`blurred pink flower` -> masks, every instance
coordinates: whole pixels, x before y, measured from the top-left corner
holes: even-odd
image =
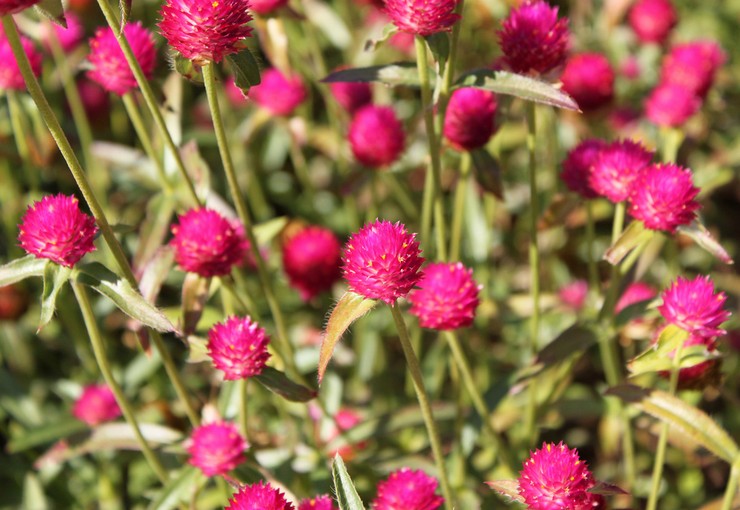
[[[421,327],[439,330],[451,330],[466,327],[472,324],[479,301],[478,295],[481,288],[472,277],[472,269],[466,268],[461,262],[455,263],[434,263],[427,265],[424,269],[424,274],[418,284],[418,288],[409,293],[408,300],[413,304],[409,312],[418,318]]]
[[[638,177],[643,168],[650,164],[654,154],[638,142],[631,140],[620,140],[607,145],[600,153],[593,165],[589,180],[589,184],[598,194],[607,198],[614,203],[618,203],[627,200],[632,190],[632,184]]]
[[[270,340],[260,326],[249,317],[241,317],[231,316],[225,321],[214,325],[208,332],[208,354],[212,360],[215,367],[224,372],[224,380],[236,380],[248,378],[261,374],[270,355],[267,349]]]
[[[559,290],[558,295],[563,304],[576,311],[580,311],[584,306],[588,293],[588,283],[584,280],[576,280],[564,286]]]
[[[114,420],[122,414],[114,395],[111,389],[105,384],[85,386],[82,393],[75,402],[71,413],[78,419],[91,426],[95,426],[105,422]]]
[[[654,43],[663,44],[678,21],[675,9],[670,0],[638,0],[632,7],[628,16],[629,23],[632,29],[636,34],[641,42],[646,43]]]
[[[455,90],[451,95],[444,118],[443,134],[453,147],[461,151],[469,151],[485,146],[496,130],[495,121],[497,102],[494,94],[486,90],[468,87]]]
[[[288,4],[288,0],[249,0],[250,10],[253,12],[263,16],[270,14]]]
[[[385,0],[385,12],[391,19],[394,25],[401,31],[424,37],[440,32],[449,30],[461,18],[455,11],[457,0]]]
[[[696,211],[701,207],[695,199],[700,190],[694,186],[691,171],[676,165],[668,163],[651,165],[643,169],[639,176],[634,182],[632,192],[629,199],[629,213],[635,218],[643,222],[646,228],[653,230],[660,230],[674,233],[678,226],[690,224],[696,216]]]
[[[26,91],[26,85],[21,73],[14,55],[11,48],[10,44],[3,34],[0,37],[0,90],[11,90]],[[38,77],[41,72],[42,56],[33,43],[25,37],[21,36],[20,38],[22,46],[31,66],[34,75]]]
[[[263,71],[260,84],[251,88],[250,87],[249,98],[263,108],[276,115],[283,116],[290,116],[294,111],[307,97],[307,91],[305,86],[298,75],[290,77],[286,77],[277,68],[270,68]]]
[[[317,226],[309,226],[289,237],[283,246],[282,255],[284,269],[288,277],[290,285],[298,290],[304,301],[310,300],[319,293],[330,289],[334,282],[341,278],[341,246],[333,232],[327,229]]]
[[[701,99],[695,95],[693,91],[682,85],[671,83],[662,83],[655,88],[648,97],[645,102],[646,117],[656,125],[663,126],[678,127],[682,125],[693,115],[698,111],[701,106]]]
[[[700,40],[674,46],[663,60],[660,77],[660,82],[665,84],[669,83],[683,86],[692,91],[700,98],[704,98],[714,81],[715,74],[721,65],[725,62],[726,55],[715,41]]]
[[[402,468],[391,473],[388,478],[378,484],[376,497],[372,505],[373,510],[435,510],[443,504],[444,499],[435,493],[438,483],[436,479],[427,475],[422,470],[413,470],[409,468]]]
[[[651,300],[657,296],[657,291],[651,286],[642,282],[633,282],[625,290],[618,301],[615,308],[615,313],[619,313],[626,308],[634,304],[645,301]]]
[[[582,53],[569,58],[561,76],[564,91],[570,95],[584,112],[594,111],[610,103],[613,99],[615,74],[613,69],[607,58],[603,55],[598,53]]]
[[[594,165],[602,150],[608,145],[603,140],[595,139],[589,139],[582,142],[570,151],[562,164],[563,169],[561,173],[561,178],[569,189],[587,199],[593,199],[600,195],[593,190],[590,184],[590,175]]]
[[[244,451],[249,447],[248,443],[241,435],[236,425],[229,422],[215,422],[196,427],[189,438],[184,444],[190,456],[189,463],[198,468],[207,476],[224,475],[245,461]]]
[[[115,34],[110,27],[101,27],[96,32],[94,37],[89,41],[90,47],[90,53],[88,59],[92,68],[87,74],[89,78],[101,85],[105,89],[118,95],[122,95],[137,87],[137,82],[121,49]],[[124,29],[124,34],[146,78],[151,78],[156,64],[156,49],[152,33],[139,22],[129,22]]]
[[[360,82],[334,82],[329,84],[329,87],[333,97],[346,111],[352,115],[364,106],[369,105],[372,101],[372,89],[370,83]]]
[[[351,149],[356,159],[362,164],[370,168],[386,166],[395,162],[400,156],[404,149],[405,143],[405,135],[402,124],[397,118],[394,110],[390,107],[368,105],[357,111],[350,125],[348,136]]]

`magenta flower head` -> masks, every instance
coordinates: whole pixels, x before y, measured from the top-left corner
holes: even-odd
[[[341,277],[341,246],[333,232],[327,229],[317,226],[309,226],[288,238],[284,244],[282,253],[283,265],[291,286],[297,289],[304,301],[308,301],[321,292],[328,290]]]
[[[7,38],[6,39],[3,33],[0,37],[0,90],[15,90],[22,91],[26,90],[26,84],[20,72],[18,65]],[[41,71],[42,56],[33,43],[25,37],[21,36],[21,43],[31,66],[34,75],[38,77]]]
[[[288,4],[288,0],[250,0],[249,3],[251,11],[258,14],[262,16],[268,15],[274,12]]]
[[[78,419],[91,426],[95,426],[105,422],[114,420],[122,414],[112,391],[106,384],[86,386],[78,399],[76,400],[72,409],[72,414]]]
[[[175,248],[175,259],[184,271],[196,273],[204,277],[220,276],[229,274],[234,266],[243,262],[246,256],[249,245],[242,232],[231,222],[214,210],[203,208],[193,208],[177,218],[179,223],[170,227],[174,237],[170,243]]]
[[[404,225],[399,222],[395,223],[377,220],[374,223],[367,224],[350,237],[345,247],[343,258],[343,274],[349,285],[350,290],[369,299],[379,299],[391,305],[399,298],[406,296],[419,281],[423,274],[420,270],[424,260],[415,234],[408,233]]]
[[[569,58],[561,76],[564,91],[568,93],[576,102],[582,111],[588,112],[596,110],[610,103],[614,95],[614,87],[615,73],[607,58],[603,55],[598,53],[582,53]]]
[[[48,259],[60,265],[71,268],[86,254],[95,250],[94,241],[98,229],[94,218],[82,212],[79,207],[79,203],[76,197],[59,194],[54,196],[49,195],[29,206],[21,221],[18,238],[19,244],[25,251],[39,258]]]
[[[440,32],[449,30],[461,18],[455,11],[457,0],[385,0],[385,13],[390,17],[392,22],[400,31],[424,37]]]
[[[615,307],[615,312],[619,313],[626,308],[634,304],[649,300],[651,300],[657,296],[657,291],[649,285],[642,282],[634,282],[629,285],[622,294]]]
[[[41,0],[2,0],[0,3],[0,17],[9,14],[15,14],[20,12],[34,5]]]
[[[541,449],[534,451],[524,463],[518,482],[518,492],[524,499],[529,510],[587,510],[605,508],[602,496],[588,492],[596,483],[585,462],[580,460],[577,450],[569,448],[561,442],[557,444],[544,442]]]
[[[662,303],[658,308],[662,316],[669,322],[690,333],[706,337],[720,336],[726,334],[725,330],[718,327],[729,318],[730,312],[724,309],[724,305],[727,298],[724,292],[715,293],[714,285],[709,276],[698,276],[693,280],[685,279],[679,276],[661,295]]]
[[[674,46],[668,55],[664,58],[661,69],[660,82],[682,85],[701,98],[705,97],[714,80],[716,72],[726,59],[725,54],[716,42],[704,40],[692,42]]]
[[[78,16],[71,12],[65,13],[66,24],[66,28],[55,23],[43,23],[42,28],[41,39],[44,47],[50,50],[52,46],[51,37],[56,37],[60,46],[64,52],[70,52],[81,42],[84,35],[84,28]]]
[[[594,163],[589,182],[594,191],[615,203],[622,202],[630,196],[633,182],[637,179],[643,169],[649,164],[653,157],[653,153],[637,142],[631,140],[615,141],[603,149]]]
[[[223,510],[295,510],[294,505],[286,500],[283,493],[269,484],[262,481],[256,484],[243,486],[229,501],[229,505]]]
[[[248,11],[250,4],[248,0],[167,0],[160,10],[161,20],[159,26],[161,33],[171,46],[186,58],[201,66],[213,62],[218,63],[227,55],[239,52],[243,40],[251,35],[252,28],[246,24],[253,19]]]
[[[306,499],[300,502],[297,510],[338,510],[332,498],[328,495],[323,495],[314,498]]]
[[[393,163],[399,158],[405,147],[405,133],[402,125],[391,107],[368,105],[357,111],[350,125],[348,136],[351,149],[357,161],[368,167],[375,168],[389,165]]]
[[[275,115],[284,116],[290,116],[294,111],[307,97],[307,91],[305,86],[298,75],[287,77],[275,68],[271,68],[263,71],[260,84],[251,88],[249,92],[249,97],[259,105]]]
[[[569,189],[587,199],[592,199],[599,196],[590,185],[590,176],[593,167],[601,152],[608,145],[604,141],[597,139],[590,139],[582,142],[569,152],[562,165],[563,169],[561,173],[561,177]]]
[[[680,84],[668,83],[662,83],[655,88],[645,102],[646,116],[650,121],[659,126],[678,127],[684,124],[693,114],[697,112],[701,105],[701,99],[695,95],[693,91]]]
[[[640,174],[634,184],[630,199],[629,213],[635,218],[643,222],[646,228],[674,233],[678,226],[690,224],[694,219],[700,206],[696,199],[699,189],[694,186],[691,171],[673,164],[657,164],[646,167]]]
[[[370,83],[360,82],[331,82],[329,87],[333,97],[351,116],[363,107],[372,103],[372,89]]]
[[[110,27],[101,27],[96,31],[95,35],[90,41],[90,53],[88,59],[92,67],[87,76],[109,91],[122,96],[131,90],[137,88],[137,82],[127,62],[114,33]],[[127,23],[124,29],[124,34],[146,77],[151,79],[156,63],[156,49],[152,33],[139,22]]]
[[[444,136],[455,149],[462,151],[470,151],[484,146],[497,129],[494,122],[497,106],[497,102],[493,93],[489,91],[470,87],[456,89],[452,94],[445,114],[443,132]]]
[[[211,358],[215,367],[224,372],[224,380],[236,380],[248,378],[261,374],[266,363],[270,356],[267,350],[269,339],[261,327],[249,317],[238,317],[229,317],[225,322],[215,324],[208,332],[208,354]]]
[[[675,9],[670,0],[638,0],[631,9],[628,16],[629,24],[641,42],[662,44],[667,38],[670,32],[677,22],[677,15]]]
[[[207,476],[223,475],[245,461],[244,451],[249,445],[239,432],[238,428],[234,423],[218,421],[196,427],[184,445],[190,455],[189,463],[198,468]]]
[[[588,283],[584,280],[576,280],[560,288],[558,292],[558,296],[563,304],[575,311],[580,311],[584,306],[588,293]]]
[[[443,504],[444,499],[435,494],[438,483],[436,479],[427,475],[423,471],[406,468],[402,468],[391,473],[387,479],[379,483],[377,489],[377,494],[372,506],[373,510],[435,510]]]
[[[425,267],[424,274],[418,284],[419,288],[411,292],[408,298],[412,305],[410,313],[418,317],[421,327],[439,330],[452,330],[468,326],[472,324],[479,301],[478,294],[481,288],[472,277],[472,270],[465,267],[461,262],[456,263],[432,263]]]
[[[523,4],[510,12],[509,16],[504,21],[498,35],[505,63],[513,72],[525,74],[545,74],[564,64],[569,44],[568,20],[564,18],[558,18],[558,7],[552,7],[543,0],[535,0]]]

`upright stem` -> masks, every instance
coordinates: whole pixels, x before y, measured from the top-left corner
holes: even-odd
[[[392,315],[398,331],[401,344],[404,353],[427,430],[433,454],[439,475],[445,502],[445,509],[452,510],[455,506],[455,501],[449,483],[438,432],[425,387],[419,362],[411,344],[406,325],[397,304],[390,306]]]
[[[465,212],[465,201],[470,179],[471,162],[472,158],[469,152],[466,151],[461,154],[460,171],[460,176],[457,183],[455,191],[453,217],[451,230],[450,253],[450,260],[455,261],[459,260],[460,256],[462,236],[462,229]]]
[[[740,478],[740,456],[732,464],[730,475],[723,499],[721,510],[732,510],[734,501],[737,495],[738,481]]]
[[[437,132],[441,134],[444,123],[444,119],[450,96],[457,60],[457,50],[462,21],[460,20],[454,24],[450,38],[450,49],[449,54],[443,74],[439,94],[437,114]],[[459,0],[455,9],[456,13],[462,15],[464,8],[464,0]],[[453,256],[452,260],[455,260]]]
[[[11,126],[18,153],[21,158],[23,167],[28,178],[30,186],[35,190],[39,187],[39,177],[37,171],[32,167],[30,159],[30,151],[26,135],[28,131],[24,121],[24,114],[15,90],[7,90],[6,94],[8,102],[8,107]]]
[[[600,292],[600,281],[595,253],[595,226],[593,210],[593,204],[591,200],[587,200],[586,205],[587,218],[586,225],[587,262],[588,266],[589,283],[591,288],[591,292]]]
[[[248,379],[243,379],[239,381],[237,391],[239,391],[239,418],[243,436],[247,441],[249,437],[248,420],[248,400],[247,396],[248,386]]]

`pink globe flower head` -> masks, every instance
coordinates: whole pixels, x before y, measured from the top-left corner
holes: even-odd
[[[657,86],[646,99],[645,104],[646,116],[650,121],[659,126],[677,127],[681,126],[693,115],[698,111],[701,106],[701,99],[695,95],[693,91],[680,84],[668,83],[662,83]]]
[[[402,125],[391,107],[368,105],[357,111],[350,125],[348,136],[352,152],[357,161],[366,166],[372,168],[387,166],[397,161],[405,148],[405,133]]]
[[[665,320],[692,334],[696,334],[705,337],[714,337],[726,334],[726,330],[720,329],[720,325],[729,318],[730,312],[724,309],[724,305],[727,298],[724,292],[715,293],[714,285],[709,276],[697,276],[693,281],[679,277],[661,294],[662,304],[657,308]]]
[[[284,268],[289,280],[290,285],[298,290],[303,300],[307,301],[322,292],[330,289],[333,284],[341,277],[341,245],[332,231],[318,226],[309,226],[289,237],[283,246],[282,258]]]
[[[534,451],[524,463],[518,481],[518,492],[524,499],[529,510],[588,510],[605,508],[602,496],[591,493],[587,491],[595,486],[595,481],[585,462],[580,459],[577,450],[569,448],[561,442],[557,444],[544,442],[542,448]]]
[[[84,28],[78,16],[71,12],[66,12],[65,16],[67,28],[53,23],[44,23],[42,26],[41,40],[44,47],[51,52],[52,45],[51,38],[56,37],[63,52],[71,52],[82,40],[84,36]]]
[[[224,475],[245,461],[244,451],[249,447],[247,442],[241,435],[236,424],[218,421],[196,427],[184,445],[190,455],[189,463],[198,468],[207,476]]]
[[[440,330],[451,330],[466,327],[472,324],[479,301],[478,295],[481,288],[472,277],[472,269],[468,269],[461,262],[455,263],[433,263],[426,266],[422,277],[418,284],[418,289],[411,292],[408,298],[412,305],[410,313],[418,317],[420,325],[425,328]]]
[[[229,274],[234,266],[242,263],[245,259],[249,245],[242,231],[231,222],[214,210],[203,208],[193,208],[178,217],[178,224],[172,226],[171,230],[174,236],[170,243],[175,248],[175,260],[185,272],[192,272],[204,277],[221,276]]]
[[[243,107],[249,103],[248,98],[240,88],[236,85],[235,80],[233,76],[230,76],[225,79],[224,84],[226,95],[228,99],[232,106],[239,107]]]
[[[589,139],[582,142],[569,152],[562,165],[563,169],[561,173],[561,178],[569,189],[587,199],[597,198],[599,196],[590,185],[590,175],[594,165],[601,152],[608,145],[603,140],[595,139]]]
[[[454,12],[457,5],[457,0],[385,0],[385,13],[390,17],[392,22],[400,31],[424,37],[440,32],[449,31],[460,18],[458,14]]]
[[[689,367],[681,368],[678,376],[679,388],[684,389],[703,386],[704,383],[719,365],[719,360],[710,356],[717,353],[716,342],[716,338],[712,337],[705,337],[695,334],[689,334],[688,338],[683,343],[683,348],[687,348],[695,346],[705,346],[708,359]],[[669,379],[671,372],[668,370],[658,372],[661,377]],[[656,341],[664,328],[662,328],[656,333],[654,341]],[[671,359],[675,359],[675,351],[668,354]]]
[[[402,468],[391,473],[387,479],[379,483],[377,487],[377,494],[372,506],[373,510],[435,510],[443,504],[444,499],[435,493],[438,483],[436,479],[419,470],[414,470],[407,468]]]
[[[332,498],[328,495],[324,495],[302,500],[298,506],[298,510],[338,510]]]
[[[345,246],[343,258],[343,274],[349,285],[350,290],[369,299],[379,299],[391,305],[399,298],[406,296],[422,277],[421,266],[424,262],[416,235],[408,233],[404,225],[399,222],[395,223],[377,220],[375,222],[367,224],[350,237]]]
[[[614,96],[614,87],[615,73],[607,58],[603,55],[598,53],[585,53],[575,55],[568,59],[561,77],[564,91],[570,95],[584,112],[594,111],[610,103]]]
[[[619,313],[630,306],[641,302],[654,299],[657,295],[657,291],[651,286],[642,282],[634,282],[629,285],[622,294],[615,307],[615,312]]]
[[[60,194],[46,196],[40,201],[34,202],[26,211],[19,226],[18,244],[27,252],[39,258],[48,259],[60,265],[71,268],[86,254],[95,250],[94,241],[98,228],[93,217],[82,212],[79,207],[79,203],[76,197]]]
[[[88,117],[93,124],[98,124],[110,121],[110,97],[106,90],[96,82],[84,77],[80,77],[77,82],[77,87],[83,106]]]
[[[244,39],[251,36],[252,28],[246,24],[253,19],[249,12],[250,2],[246,0],[167,0],[160,10],[161,20],[158,26],[163,36],[173,48],[186,58],[200,65],[219,62],[226,56],[240,51]]]
[[[580,311],[584,306],[588,293],[588,283],[584,280],[576,280],[564,286],[559,290],[558,295],[562,303],[575,311]]]
[[[519,7],[511,11],[507,19],[503,23],[498,35],[499,40],[504,57],[504,62],[513,72],[527,74],[545,74],[559,67],[564,64],[569,46],[569,39],[568,20],[564,18],[558,18],[558,8],[551,6],[543,0],[527,1]]]
[[[634,80],[640,77],[641,71],[639,60],[634,56],[630,55],[623,60],[620,65],[619,71],[621,75],[630,80]]]
[[[106,384],[85,386],[80,396],[75,402],[71,413],[78,419],[91,426],[95,426],[105,422],[114,420],[122,414],[112,391]]]
[[[348,431],[363,422],[362,416],[355,410],[348,408],[342,408],[334,414],[329,427],[322,429],[322,438],[326,444],[331,443],[341,436],[342,432]],[[327,452],[327,457],[332,458],[338,454],[346,461],[352,460],[356,455],[358,451],[365,449],[368,446],[366,440],[361,442],[350,444],[342,444],[337,448]],[[320,419],[319,414],[315,419]]]
[[[484,146],[496,131],[495,118],[497,107],[497,102],[493,93],[489,91],[470,87],[456,89],[451,95],[444,119],[443,134],[453,147],[460,151],[470,151]]]
[[[334,98],[350,115],[354,115],[359,109],[372,103],[372,89],[370,83],[360,82],[331,82],[329,86],[331,93]]]
[[[255,13],[264,16],[271,14],[288,4],[288,0],[250,0],[250,10]]]
[[[245,486],[238,491],[229,502],[229,505],[223,510],[295,510],[294,505],[286,500],[285,495],[278,489],[273,487],[268,483],[260,481],[259,483]]]
[[[114,33],[110,27],[101,27],[96,31],[95,35],[90,41],[90,53],[88,59],[92,67],[87,76],[107,90],[121,96],[137,87],[137,82],[127,62]],[[124,34],[129,44],[146,77],[151,79],[156,63],[156,49],[152,33],[139,22],[132,22],[125,25]]]
[[[638,0],[631,9],[628,16],[629,24],[641,42],[646,43],[655,43],[660,44],[664,43],[673,28],[677,22],[677,15],[675,9],[670,0]]]
[[[691,171],[673,164],[657,164],[646,167],[635,180],[630,198],[629,212],[635,218],[643,222],[646,228],[674,233],[679,226],[689,224],[693,221],[700,206],[696,199],[699,189],[694,186]]]
[[[211,358],[215,367],[224,372],[224,380],[237,380],[244,379],[261,374],[270,355],[267,350],[269,339],[262,328],[249,317],[238,317],[234,316],[229,318],[224,322],[215,324],[208,332],[208,354]]]
[[[661,69],[660,79],[661,83],[669,83],[681,85],[690,90],[700,98],[704,98],[713,83],[716,72],[725,61],[726,55],[716,42],[704,40],[691,42],[674,46],[668,55],[664,58]]]
[[[15,14],[20,12],[34,5],[41,0],[3,0],[0,3],[0,16],[11,14]]]
[[[614,142],[605,147],[595,161],[589,179],[589,183],[594,191],[615,203],[627,200],[631,194],[633,182],[637,179],[643,169],[650,163],[654,154],[638,142],[630,140],[623,140]]]
[[[298,75],[287,77],[274,67],[263,71],[260,84],[251,88],[248,96],[261,107],[269,111],[275,115],[284,116],[290,116],[300,104],[306,100],[308,91]]]
[[[26,85],[21,73],[10,45],[4,34],[0,34],[0,90],[15,90],[22,91],[26,90]],[[33,43],[25,37],[20,36],[21,43],[31,66],[34,75],[38,77],[41,72],[42,56]]]

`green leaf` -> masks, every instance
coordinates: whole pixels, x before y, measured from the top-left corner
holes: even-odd
[[[486,191],[491,193],[500,200],[504,200],[502,176],[501,167],[494,157],[485,149],[477,149],[470,152],[472,159],[475,178],[479,185]]]
[[[671,355],[685,342],[689,334],[685,331],[672,324],[663,329],[656,342],[645,351],[630,361],[627,366],[632,375],[636,375],[661,371],[669,370],[673,367],[674,361]],[[720,357],[719,352],[711,353],[705,345],[694,345],[681,348],[681,358],[678,368],[685,368],[691,367],[706,361]]]
[[[544,364],[546,367],[554,365],[566,360],[574,354],[582,352],[586,350],[599,340],[592,328],[578,325],[574,325],[564,331],[540,351],[537,356],[537,361]]]
[[[653,230],[646,229],[641,221],[632,221],[629,225],[622,233],[615,243],[607,250],[603,258],[613,265],[617,265],[633,250],[649,242],[652,238],[654,234]]]
[[[366,41],[364,47],[364,51],[368,52],[370,51],[374,51],[398,32],[397,28],[393,23],[388,23],[384,28],[381,37],[378,39],[370,39]]]
[[[296,402],[306,402],[311,400],[316,397],[317,393],[316,391],[294,382],[288,378],[285,374],[271,367],[264,367],[262,373],[253,378],[267,389],[289,401]]]
[[[438,32],[424,38],[437,64],[438,72],[441,76],[449,56],[450,50],[450,35],[446,32]]]
[[[245,49],[235,54],[226,55],[226,58],[229,62],[233,71],[236,85],[245,93],[249,92],[250,87],[258,85],[261,81],[259,66],[256,60],[249,49]]]
[[[29,277],[43,277],[46,265],[49,264],[49,260],[37,258],[32,255],[28,255],[22,258],[14,260],[0,267],[0,287],[6,286],[23,280]]]
[[[416,87],[420,86],[419,78],[417,68],[415,62],[401,62],[395,64],[346,69],[336,71],[321,80],[323,83],[347,82],[380,82],[392,86],[397,86],[402,85]]]
[[[198,66],[191,60],[178,53],[174,57],[174,68],[178,73],[189,81],[195,83],[200,84],[204,83],[200,66]]]
[[[271,219],[254,226],[254,234],[258,245],[263,246],[269,243],[279,234],[280,234],[288,223],[288,216],[283,216]]]
[[[485,69],[479,69],[465,74],[458,81],[457,87],[475,87],[491,91],[497,94],[509,95],[533,102],[575,111],[580,111],[578,105],[568,94],[548,83],[537,79],[504,71],[496,71]]]
[[[189,502],[193,495],[198,489],[198,484],[195,483],[199,473],[198,469],[194,466],[186,466],[175,476],[171,478],[167,484],[149,506],[147,510],[169,510],[175,508],[181,503],[185,503]]]
[[[28,429],[21,434],[11,439],[7,446],[8,452],[12,454],[24,451],[37,446],[55,441],[89,429],[88,425],[81,421],[70,417],[60,419],[48,424]]]
[[[42,0],[34,6],[36,10],[40,15],[65,28],[67,27],[62,0]]]
[[[348,473],[345,465],[340,455],[336,454],[332,466],[332,474],[337,502],[340,510],[364,510],[365,508],[363,503],[359,496],[351,478]]]
[[[377,300],[371,300],[352,292],[346,292],[340,299],[329,317],[320,349],[320,355],[318,367],[318,380],[320,385],[333,353],[336,344],[344,333],[354,321],[366,314],[376,306],[378,302]]]
[[[121,16],[120,30],[123,31],[124,28],[130,17],[132,6],[133,0],[119,0],[119,5]]]
[[[518,480],[497,480],[493,481],[488,481],[484,483],[499,494],[505,497],[507,501],[515,501],[524,504],[525,502],[523,497],[518,492]]]
[[[337,13],[335,9],[325,2],[314,0],[304,0],[304,11],[306,16],[312,24],[318,28],[335,47],[341,50],[347,49],[352,42],[352,34],[342,18]]]
[[[734,262],[725,249],[717,242],[706,228],[697,219],[689,225],[678,226],[677,231],[689,237],[701,247],[717,258],[721,261],[727,264],[733,264]]]
[[[67,267],[52,263],[46,265],[43,277],[43,289],[41,307],[41,313],[37,330],[39,331],[50,322],[53,317],[56,307],[56,301],[58,294],[63,286],[69,279],[72,269]]]
[[[606,393],[620,398],[627,403],[632,403],[645,412],[682,432],[686,438],[691,440],[731,464],[737,457],[739,453],[738,446],[723,428],[704,412],[674,396],[662,391],[649,389],[627,384],[610,388]]]

